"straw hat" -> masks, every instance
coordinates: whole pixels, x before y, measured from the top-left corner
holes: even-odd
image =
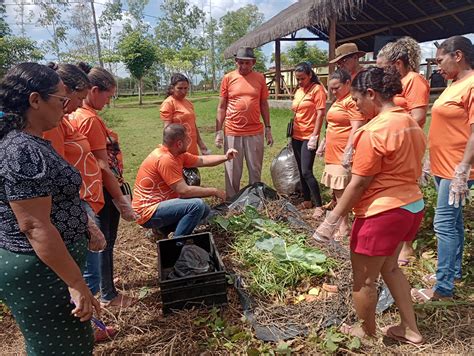
[[[235,56],[236,60],[237,59],[249,60],[256,59],[253,48],[249,47],[239,47]]]
[[[336,48],[335,53],[335,58],[328,62],[332,64],[336,63],[345,57],[356,54],[360,57],[364,56],[367,53],[363,51],[359,51],[357,45],[354,43],[346,43]]]

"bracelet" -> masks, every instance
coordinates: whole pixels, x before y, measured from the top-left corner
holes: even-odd
[[[265,125],[265,128],[271,128],[271,126],[269,125]]]

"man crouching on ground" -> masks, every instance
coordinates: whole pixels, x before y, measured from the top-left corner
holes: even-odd
[[[208,206],[201,198],[213,196],[225,200],[225,192],[218,189],[187,185],[183,177],[183,168],[215,166],[234,158],[237,154],[236,149],[229,149],[225,155],[218,155],[196,156],[187,152],[187,148],[190,143],[190,139],[183,125],[177,124],[170,124],[163,131],[163,144],[154,149],[142,163],[138,171],[134,189],[133,208],[140,217],[137,221],[142,227],[157,229],[166,235],[174,230],[174,237],[191,234],[200,221],[208,215],[210,210]]]

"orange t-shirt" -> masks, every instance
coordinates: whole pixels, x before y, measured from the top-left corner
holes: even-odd
[[[80,191],[80,197],[89,204],[95,213],[98,213],[104,205],[104,199],[102,183],[102,177],[101,170],[95,157],[91,152],[89,143],[86,137],[73,128],[66,115],[61,121],[58,127],[48,131],[43,134],[44,138],[50,141],[53,147],[63,158],[80,172],[82,179],[82,183]]]
[[[292,109],[294,113],[293,133],[292,138],[299,140],[307,140],[312,136],[316,122],[316,112],[319,110],[325,110],[326,106],[326,99],[327,97],[325,88],[319,84],[314,84],[308,89],[307,93],[303,88],[299,88],[296,92],[292,104]]]
[[[327,121],[326,137],[325,160],[325,164],[341,164],[345,148],[351,132],[352,130],[351,121],[364,121],[365,119],[358,110],[354,101],[349,92],[348,95],[341,99],[337,99],[332,105],[328,111],[326,119]]]
[[[402,93],[395,96],[393,99],[394,104],[403,108],[409,113],[412,109],[423,107],[427,107],[429,103],[430,87],[428,81],[420,74],[416,72],[411,71],[401,79],[402,87]],[[419,125],[423,127],[425,123],[424,121]]]
[[[264,76],[260,73],[256,72],[252,72],[244,76],[240,75],[237,69],[225,75],[222,81],[220,96],[227,99],[227,108],[225,118],[225,131],[226,135],[237,136],[247,136],[263,134],[263,125],[260,119],[261,112],[260,107],[261,101],[266,100],[269,95]]]
[[[368,217],[415,202],[423,198],[417,182],[421,174],[422,161],[426,146],[426,139],[422,130],[413,118],[400,107],[395,107],[378,115],[358,130],[354,137],[354,144],[355,152],[352,170],[353,174],[361,176],[373,176],[373,180],[354,208],[355,216],[360,217]]]
[[[140,217],[137,221],[138,224],[143,224],[149,220],[155,212],[160,202],[180,197],[175,191],[171,189],[171,185],[176,183],[183,179],[182,167],[191,167],[197,162],[198,157],[187,152],[177,156],[171,154],[166,146],[160,145],[152,151],[142,163],[138,171],[135,182],[132,206],[135,211]]]
[[[123,174],[123,156],[120,150],[117,150],[118,146],[118,135],[113,130],[109,129],[98,115],[96,110],[85,104],[76,110],[73,114],[69,115],[70,121],[74,128],[87,137],[92,152],[98,150],[106,149],[109,157],[109,166],[117,169],[119,174]]]
[[[196,122],[196,117],[193,105],[190,101],[184,98],[183,100],[178,100],[172,96],[168,96],[161,105],[160,110],[160,118],[164,121],[181,124],[186,128],[191,140],[191,142],[188,148],[188,152],[195,155],[199,155],[198,148]]]
[[[429,133],[429,143],[431,170],[433,175],[443,178],[452,179],[455,167],[462,161],[467,142],[471,134],[471,128],[474,123],[474,72],[468,76],[452,83],[442,92],[438,99],[434,102],[431,113],[432,117]],[[470,175],[470,179],[474,179],[474,167]]]

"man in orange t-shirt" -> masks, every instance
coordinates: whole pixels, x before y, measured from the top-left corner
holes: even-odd
[[[273,140],[271,131],[268,99],[269,95],[264,76],[260,73],[252,71],[257,60],[251,47],[240,47],[235,57],[237,69],[225,75],[222,81],[220,99],[217,112],[215,145],[221,149],[223,145],[225,149],[233,148],[242,154],[230,162],[225,163],[226,198],[230,198],[239,192],[244,156],[246,161],[249,174],[249,183],[252,184],[260,181],[263,161],[264,133],[268,145],[273,145]],[[260,120],[260,115],[263,119],[265,128]],[[225,124],[225,138],[224,135],[224,122]]]
[[[182,174],[183,168],[214,166],[233,159],[237,154],[236,149],[229,149],[225,155],[216,155],[196,156],[186,151],[191,140],[185,127],[180,124],[170,124],[163,131],[163,144],[151,152],[141,165],[138,171],[135,183],[132,207],[140,217],[137,222],[144,227],[158,230],[165,234],[174,231],[174,237],[191,234],[200,221],[209,215],[209,208],[201,198],[214,196],[224,201],[225,193],[219,189],[187,185]]]

